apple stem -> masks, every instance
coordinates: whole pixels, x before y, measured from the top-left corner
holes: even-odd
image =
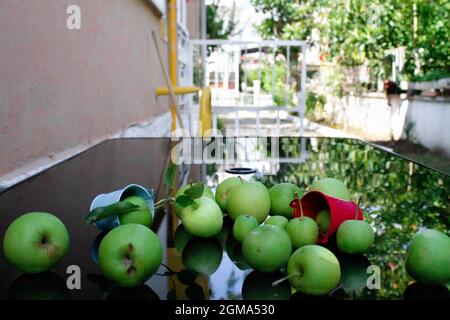
[[[298,192],[295,192],[295,198],[298,202],[300,207],[301,218],[302,217],[304,216],[303,211],[302,205],[300,200],[299,197]]]
[[[361,197],[359,197],[357,203],[357,205],[355,215],[355,220],[358,220],[358,217],[359,209],[361,201]]]
[[[292,274],[288,276],[282,278],[273,282],[272,285],[272,287],[274,287],[283,282],[287,280],[292,277],[296,276],[300,276],[303,274],[301,273],[295,273],[293,274]]]
[[[171,274],[176,274],[176,272],[165,264],[163,263],[160,264],[167,269]]]
[[[238,176],[238,177],[243,185],[244,182],[241,176]]]
[[[159,200],[159,201],[154,204],[155,210],[162,208],[170,204],[171,204],[176,200],[172,197],[170,197],[168,198]]]

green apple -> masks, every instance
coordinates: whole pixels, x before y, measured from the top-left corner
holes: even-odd
[[[301,196],[301,191],[299,187],[294,184],[290,183],[281,183],[270,187],[269,191],[271,203],[271,207],[270,211],[271,215],[280,215],[290,219],[293,217],[294,209],[290,207],[290,203],[295,199],[295,195],[297,192],[300,198]]]
[[[70,297],[70,292],[67,287],[66,282],[57,274],[51,271],[43,272],[44,273],[32,274],[24,273],[13,282],[8,291],[8,300],[68,300]]]
[[[69,246],[69,236],[66,228],[62,221],[52,214],[41,212],[33,212],[22,215],[11,223],[6,231],[3,241],[3,250],[5,257],[12,265],[21,270],[28,273],[38,273],[47,271],[54,267],[67,253]]]
[[[273,217],[269,217],[265,222],[265,224],[272,225],[274,225],[282,227],[284,229],[286,228],[289,222],[289,221],[286,217],[282,216],[271,216]]]
[[[248,215],[242,215],[237,217],[234,223],[233,228],[233,234],[234,238],[240,242],[242,242],[245,236],[250,232],[259,226],[259,224],[256,218],[252,216]]]
[[[346,253],[351,254],[361,254],[367,252],[371,248],[374,243],[375,239],[375,234],[372,228],[368,222],[361,220],[347,220],[340,225],[337,231],[336,236],[336,243],[339,250]]]
[[[277,271],[286,266],[292,251],[292,245],[289,236],[283,228],[271,225],[262,225],[250,232],[244,239],[242,245],[242,252],[245,259],[251,267],[260,272],[272,272]]]
[[[134,223],[141,224],[146,226],[151,227],[153,223],[153,215],[147,203],[144,198],[137,196],[131,196],[122,200],[136,205],[141,208],[125,213],[119,215],[119,220],[121,225],[125,224]]]
[[[319,211],[315,219],[318,226],[321,234],[326,234],[328,230],[330,223],[330,213],[328,209],[324,209],[324,210]]]
[[[126,224],[117,227],[109,232],[103,239],[100,244],[99,251],[99,264],[106,278],[123,287],[133,287],[140,286],[152,276],[158,269],[162,261],[162,245],[157,235],[150,229],[140,224]]]
[[[450,237],[440,231],[431,229],[426,229],[415,234],[412,239],[409,245],[406,258],[405,268],[409,275],[419,282],[430,285],[446,284],[450,282]]]
[[[193,186],[193,183],[182,186],[180,189],[179,188],[175,195],[175,200],[178,196],[186,194],[185,193],[185,191]],[[202,196],[205,196],[214,200],[214,194],[211,190],[210,188],[205,185],[204,186]],[[174,203],[174,208],[175,212],[179,219],[181,216],[183,208],[180,204],[176,203]]]
[[[217,235],[221,231],[223,223],[223,216],[220,208],[215,201],[208,197],[203,196],[194,200],[197,207],[196,209],[193,205],[186,207],[182,210],[181,219],[187,231],[195,236],[207,238]]]
[[[214,273],[220,265],[223,255],[223,250],[219,241],[215,238],[203,239],[205,238],[192,238],[186,245],[182,254],[182,262],[186,269],[196,272],[204,276],[208,276]]]
[[[271,284],[285,275],[283,273],[278,271],[273,273],[261,273],[257,271],[252,271],[245,279],[242,285],[242,298],[245,300],[288,300],[291,296],[291,288],[288,282],[283,282],[277,285],[276,287]]]
[[[318,226],[314,219],[304,216],[297,218],[291,220],[286,227],[286,230],[291,240],[292,244],[295,249],[310,244],[314,244],[318,241],[319,230]]]
[[[252,182],[245,183],[232,189],[228,195],[226,203],[227,211],[231,218],[234,220],[241,215],[250,215],[255,217],[260,224],[264,222],[268,215],[270,210],[270,196],[268,190],[262,183],[254,181]]]
[[[180,254],[183,250],[188,241],[194,237],[194,236],[187,231],[183,224],[180,224],[175,231],[174,236],[174,241],[175,247]]]
[[[312,191],[319,191],[327,195],[332,197],[349,201],[351,199],[351,195],[348,189],[345,184],[341,181],[333,178],[325,178],[318,181],[311,186],[309,190]]]
[[[289,259],[287,267],[287,271],[291,285],[302,293],[310,295],[326,295],[333,291],[339,283],[340,277],[340,268],[339,261],[331,251],[319,245],[306,245],[296,250]]]
[[[240,178],[238,177],[231,177],[226,179],[217,186],[216,192],[215,199],[217,203],[224,212],[226,209],[226,201],[229,194],[232,189],[245,183],[247,183]]]

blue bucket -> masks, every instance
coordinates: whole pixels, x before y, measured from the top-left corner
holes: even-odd
[[[136,184],[132,184],[127,186],[122,189],[109,193],[97,195],[92,202],[90,206],[90,211],[91,211],[99,207],[107,206],[118,202],[129,196],[139,196],[143,198],[147,203],[147,204],[150,209],[150,213],[154,219],[154,211],[153,190],[144,187]],[[120,225],[119,217],[117,216],[104,219],[95,223],[95,225],[99,230],[105,231],[110,230]]]

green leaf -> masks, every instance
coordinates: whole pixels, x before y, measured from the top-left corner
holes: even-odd
[[[185,195],[181,195],[177,197],[175,203],[179,204],[182,207],[187,207],[195,204],[194,200],[190,197]]]
[[[201,197],[203,194],[204,189],[204,185],[201,183],[196,183],[184,192],[185,195],[193,199],[197,199]]]
[[[167,300],[177,300],[176,294],[176,290],[174,289],[170,290],[167,294]]]
[[[186,296],[191,300],[204,300],[205,298],[203,290],[201,286],[196,283],[189,285],[185,290]]]
[[[178,278],[181,283],[188,285],[195,283],[195,281],[198,275],[195,271],[187,270],[183,270],[179,272],[178,271],[177,276]]]
[[[92,224],[99,221],[113,216],[117,216],[121,214],[136,210],[140,206],[125,201],[121,201],[104,207],[99,207],[89,212],[84,219],[87,224]]]
[[[177,166],[175,164],[171,164],[168,168],[165,175],[165,180],[164,178],[165,183],[169,189],[174,189],[175,185],[175,178]]]

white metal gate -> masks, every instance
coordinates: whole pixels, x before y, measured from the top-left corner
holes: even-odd
[[[307,67],[306,60],[307,44],[303,41],[245,41],[223,40],[189,40],[187,47],[187,53],[190,64],[186,70],[190,80],[190,85],[201,86],[210,86],[212,94],[212,105],[213,129],[217,129],[217,120],[219,115],[234,115],[234,136],[240,136],[240,114],[245,113],[253,114],[255,121],[256,135],[260,136],[261,124],[261,113],[268,112],[275,113],[275,127],[276,135],[280,135],[280,112],[297,112],[300,119],[298,134],[304,137],[304,118],[306,102],[306,76]],[[284,89],[276,86],[276,77],[279,72],[284,75]],[[248,85],[250,76],[254,79],[251,86]],[[283,93],[279,90],[284,91],[284,103],[279,100],[283,100]],[[192,96],[188,104],[192,106]],[[206,56],[201,52],[209,52]],[[260,87],[264,82],[264,88]]]

